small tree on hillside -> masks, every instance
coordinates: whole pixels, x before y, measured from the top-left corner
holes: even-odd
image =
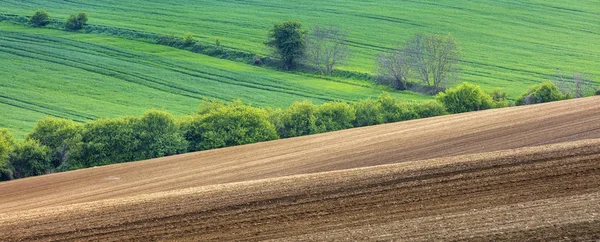
[[[377,72],[379,76],[379,83],[390,86],[396,89],[403,90],[407,90],[407,80],[409,72],[409,66],[408,59],[406,53],[404,49],[397,49],[391,52],[381,54],[378,58]]]
[[[582,73],[573,73],[572,78],[565,77],[563,73],[559,69],[556,76],[553,80],[553,82],[563,94],[569,95],[575,98],[579,98],[583,97],[587,95],[593,95],[594,91],[593,82],[589,79]]]
[[[34,15],[30,18],[29,23],[34,26],[38,27],[42,27],[47,25],[50,21],[49,20],[49,15],[47,11],[43,10],[37,10]]]
[[[346,61],[349,54],[347,43],[347,33],[337,27],[322,27],[317,25],[312,28],[308,35],[306,55],[310,63],[316,67],[321,73],[331,75],[335,66]]]
[[[306,31],[302,30],[302,24],[297,21],[288,21],[280,24],[275,24],[269,33],[267,42],[265,44],[269,47],[273,48],[275,54],[280,57],[286,69],[289,70],[293,68],[299,58],[303,56],[306,45]]]
[[[65,28],[69,30],[78,30],[82,29],[87,22],[88,21],[88,17],[87,13],[83,12],[82,12],[77,15],[71,15],[67,20],[65,24]]]
[[[460,55],[460,49],[456,40],[450,34],[446,35],[439,35],[437,34],[425,35],[418,34],[406,43],[405,52],[408,56],[412,71],[418,76],[427,87],[432,88],[432,92],[436,93],[440,91],[442,87],[447,84],[458,71],[457,65]]]

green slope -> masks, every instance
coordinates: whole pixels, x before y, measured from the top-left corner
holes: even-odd
[[[600,5],[597,0],[566,1],[556,0],[539,0],[529,1],[507,0],[500,1],[482,0],[463,1],[449,0],[432,1],[420,0],[405,1],[391,0],[364,1],[360,0],[325,1],[254,0],[238,1],[181,0],[175,1],[149,0],[101,0],[97,1],[77,0],[64,1],[30,0],[4,0],[0,8],[0,12],[29,15],[39,8],[47,9],[55,17],[62,18],[79,11],[87,11],[90,15],[90,23],[129,28],[157,33],[181,36],[186,32],[193,32],[205,43],[213,43],[219,36],[223,45],[264,54],[266,51],[262,44],[269,29],[274,23],[292,19],[303,21],[306,25],[331,24],[342,26],[348,30],[354,56],[345,69],[369,72],[373,70],[375,57],[379,51],[393,47],[416,33],[451,33],[461,44],[464,53],[463,74],[460,80],[478,83],[488,90],[494,87],[504,88],[513,98],[529,86],[548,79],[559,69],[566,73],[585,72],[593,79],[600,82],[600,69],[598,65],[600,57]]]
[[[35,122],[47,115],[69,118],[79,121],[107,117],[138,115],[151,108],[165,109],[179,115],[194,112],[202,98],[215,98],[223,100],[240,100],[256,106],[285,107],[293,102],[306,99],[318,103],[330,100],[352,101],[379,95],[382,91],[374,87],[326,80],[301,75],[284,73],[205,56],[168,47],[112,37],[64,32],[55,30],[39,29],[0,24],[0,114],[0,127],[8,127],[19,136],[31,130]],[[412,100],[432,98],[407,92],[393,92],[394,97]]]

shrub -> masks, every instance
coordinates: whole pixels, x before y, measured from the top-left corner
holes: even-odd
[[[74,122],[72,120],[48,117],[38,121],[32,132],[27,135],[26,138],[36,140],[42,145],[47,146],[50,152],[50,158],[52,161],[54,167],[57,167],[68,160],[72,149],[81,139],[82,125]]]
[[[42,145],[36,140],[25,140],[16,144],[13,151],[10,154],[9,160],[14,170],[14,178],[22,178],[26,177],[46,174],[54,168],[50,158],[50,151],[47,147]]]
[[[153,110],[149,110],[134,124],[134,131],[137,135],[138,145],[136,148],[136,156],[134,159],[138,160],[161,157],[181,153],[187,150],[188,144],[187,142],[179,132],[179,125],[171,114],[165,111]]]
[[[214,106],[205,112],[184,118],[181,122],[181,131],[183,136],[189,143],[188,151],[195,151],[239,145],[271,140],[278,139],[277,133],[274,126],[268,120],[268,115],[266,111],[241,104],[239,101],[228,105],[220,106]]]
[[[383,117],[384,122],[387,123],[415,119],[420,118],[415,111],[409,108],[407,104],[399,102],[387,93],[383,93],[378,97],[377,101],[380,105],[380,111]]]
[[[320,133],[326,130],[322,127],[317,126],[318,113],[319,111],[318,107],[309,101],[294,102],[290,107],[282,111],[279,117],[279,120],[274,120],[277,132],[281,138],[286,138]]]
[[[412,104],[412,108],[420,118],[425,118],[439,116],[448,114],[443,104],[438,101],[434,100],[431,101],[419,102],[417,102]]]
[[[190,46],[194,44],[196,42],[193,34],[191,33],[186,33],[184,36],[184,45],[186,46]]]
[[[600,95],[600,88],[599,86],[595,92],[595,95]]]
[[[42,27],[47,25],[50,21],[49,20],[49,15],[47,11],[43,10],[37,10],[34,15],[30,18],[29,23],[34,26],[38,27]]]
[[[328,102],[323,104],[319,107],[316,124],[320,130],[331,131],[341,130],[343,129],[352,128],[353,126],[352,122],[356,119],[356,112],[354,108],[350,105],[344,102]]]
[[[483,110],[487,109],[492,108],[493,101],[491,97],[480,89],[479,87],[471,84],[463,83],[455,88],[449,88],[444,92],[440,93],[436,96],[436,100],[442,103],[450,113],[459,113],[473,111]]]
[[[381,104],[373,99],[365,99],[354,103],[354,108],[356,112],[356,118],[353,123],[354,127],[359,127],[380,124],[384,123],[384,118],[381,112]]]
[[[12,179],[14,171],[9,161],[9,154],[13,148],[14,144],[14,137],[5,129],[0,129],[0,181]]]
[[[567,99],[568,97],[559,91],[558,87],[553,83],[548,81],[536,86],[531,87],[517,98],[516,103],[518,105],[526,105],[540,103],[556,101]]]
[[[501,108],[510,106],[510,103],[508,99],[507,98],[507,93],[503,92],[501,89],[497,88],[492,91],[489,94],[492,99],[493,103],[492,104],[492,108]]]
[[[65,28],[68,30],[78,30],[83,29],[84,25],[86,24],[88,20],[88,16],[87,13],[83,12],[82,12],[77,15],[71,15],[67,20],[65,24]]]

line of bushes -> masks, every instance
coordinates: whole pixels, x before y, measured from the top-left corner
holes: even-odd
[[[516,103],[511,103],[504,92],[497,89],[487,94],[477,86],[465,83],[437,95],[435,100],[423,102],[412,102],[398,101],[385,92],[376,99],[367,99],[352,103],[340,102],[329,102],[319,105],[306,101],[297,102],[285,109],[258,108],[246,105],[239,101],[226,103],[214,100],[206,100],[202,102],[198,111],[194,114],[178,118],[165,111],[150,110],[140,117],[129,117],[100,119],[82,124],[66,119],[48,117],[38,122],[31,133],[26,136],[24,140],[16,140],[6,129],[0,129],[0,180],[7,180],[102,165],[141,160],[191,152],[320,133],[358,127],[429,117],[517,105],[522,105],[562,100],[573,97],[568,94],[563,94],[552,82],[546,82],[529,89],[518,98]]]

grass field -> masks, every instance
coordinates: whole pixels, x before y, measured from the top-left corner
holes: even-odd
[[[441,240],[500,241],[562,240],[593,241],[600,237],[600,161],[600,96],[542,104],[482,111],[388,124],[160,158],[26,178],[0,183],[0,236],[8,241],[42,240],[46,241],[117,240],[156,241],[256,241],[269,239],[287,241],[437,241]]]
[[[144,0],[121,1],[115,0],[92,1],[80,0],[64,1],[20,0],[5,0],[0,8],[0,13],[30,15],[39,7],[49,11],[53,17],[62,18],[79,11],[89,12],[91,23],[183,36],[184,32],[194,32],[202,42],[212,44],[218,36],[223,45],[263,54],[267,53],[263,43],[270,27],[275,23],[291,19],[300,20],[307,26],[318,24],[329,24],[338,25],[348,30],[354,56],[344,69],[372,72],[377,52],[393,47],[416,33],[451,33],[459,42],[463,50],[462,76],[460,80],[476,83],[488,90],[497,87],[505,89],[513,98],[531,85],[549,79],[559,69],[566,73],[577,72],[589,73],[590,78],[600,82],[600,69],[598,65],[600,48],[597,44],[600,40],[600,4],[594,0],[568,2],[556,0],[515,1],[491,1],[487,0],[459,1],[448,0],[438,1],[399,1],[393,0],[371,1],[348,0],[340,1],[287,1],[283,0],[219,1],[180,0],[176,1]]]
[[[7,127],[19,136],[30,131],[36,121],[47,115],[69,118],[79,121],[99,118],[141,114],[147,109],[156,108],[170,111],[177,115],[188,114],[196,110],[201,98],[215,98],[223,100],[240,100],[256,106],[287,107],[293,102],[306,99],[318,103],[330,100],[352,101],[379,95],[383,91],[366,83],[348,83],[274,71],[210,57],[168,47],[107,36],[71,33],[62,31],[21,27],[0,23],[0,103],[0,111],[4,114],[0,122],[0,127]],[[406,92],[392,92],[395,97],[410,100],[428,99],[432,97]]]

